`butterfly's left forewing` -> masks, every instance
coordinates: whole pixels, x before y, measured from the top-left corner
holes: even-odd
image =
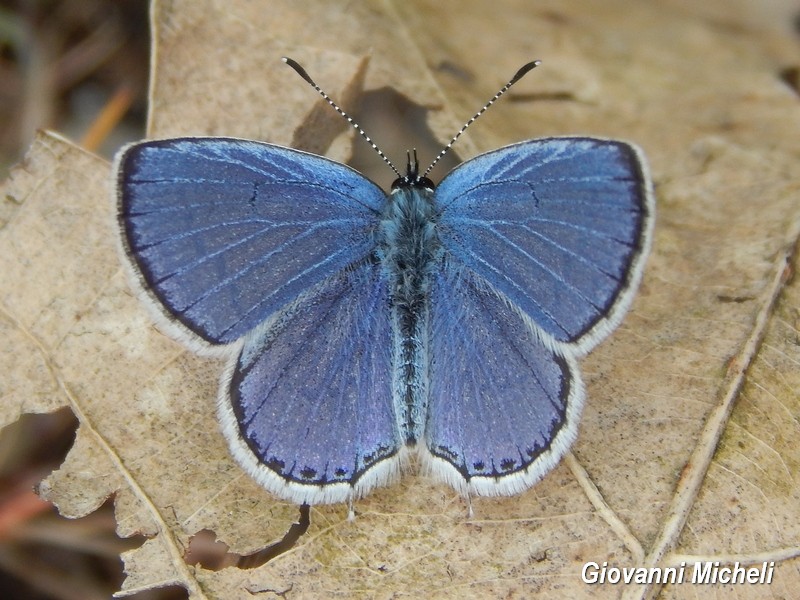
[[[223,138],[183,138],[143,142],[129,146],[118,154],[118,217],[123,251],[143,295],[165,329],[197,350],[235,342],[285,305],[337,271],[364,258],[375,249],[374,233],[385,194],[375,185],[350,168],[321,157],[260,142]]]

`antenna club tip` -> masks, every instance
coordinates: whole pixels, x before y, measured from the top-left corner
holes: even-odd
[[[282,57],[282,61],[289,66],[296,72],[306,81],[313,86],[316,86],[315,82],[314,82],[305,70],[299,63],[292,59],[286,56]]]
[[[530,71],[541,64],[542,60],[535,60],[526,64],[519,69],[511,80],[512,84],[516,82],[523,77]]]

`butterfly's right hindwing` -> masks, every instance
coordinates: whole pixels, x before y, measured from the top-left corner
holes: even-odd
[[[430,354],[429,380],[430,397],[427,413],[423,462],[434,475],[466,495],[509,495],[521,492],[534,484],[558,462],[575,438],[584,395],[575,359],[561,354],[544,344],[515,309],[469,270],[445,260],[431,287]]]

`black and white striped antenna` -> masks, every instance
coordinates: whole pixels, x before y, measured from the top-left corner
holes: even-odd
[[[377,145],[372,140],[361,127],[358,123],[357,123],[344,111],[318,86],[301,65],[292,59],[284,56],[282,60],[293,69],[322,96],[325,101],[344,118],[349,124],[353,126],[360,135],[366,140],[382,159],[394,172],[398,178],[402,178],[402,176],[394,165]]]
[[[471,124],[475,122],[481,115],[516,83],[530,71],[542,63],[538,59],[526,64],[518,70],[514,76],[470,119],[468,120],[437,156],[426,170],[421,176],[424,178],[452,147],[452,146]]]
[[[324,100],[346,120],[366,140],[382,159],[392,170],[397,175],[398,179],[403,180],[407,183],[414,183],[407,180],[408,175],[412,175],[411,160],[409,155],[409,174],[404,178],[388,158],[357,123],[330,98],[314,81],[300,64],[287,56],[281,59],[294,70],[322,96]],[[426,180],[426,176],[451,148],[456,141],[465,131],[473,123],[493,104],[517,82],[530,71],[541,63],[538,59],[524,65],[515,74],[474,116],[465,123],[457,133],[436,157],[423,174],[419,175],[416,166],[412,172],[417,181]]]

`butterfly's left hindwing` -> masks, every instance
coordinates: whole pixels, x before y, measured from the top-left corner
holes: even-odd
[[[392,399],[392,335],[389,314],[388,284],[379,264],[366,261],[356,268],[344,270],[322,283],[277,318],[272,326],[258,330],[246,339],[241,354],[231,367],[220,388],[220,414],[226,436],[238,461],[259,483],[280,497],[299,503],[343,502],[397,477],[403,446]]]

